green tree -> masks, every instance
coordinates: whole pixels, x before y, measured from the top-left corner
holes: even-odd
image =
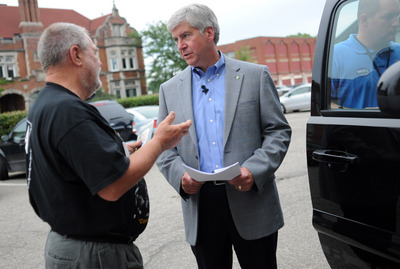
[[[152,25],[149,25],[147,30],[141,31],[141,36],[143,43],[144,52],[145,58],[151,59],[151,66],[147,75],[147,79],[149,82],[148,89],[149,91],[158,92],[161,84],[175,75],[182,70],[187,67],[186,63],[181,57],[177,49],[176,44],[172,37],[171,33],[168,32],[166,22],[160,21]]]
[[[310,34],[304,33],[298,33],[295,35],[290,35],[286,37],[302,38],[313,38]]]
[[[255,51],[251,50],[250,46],[245,46],[247,47],[242,46],[237,50],[235,50],[235,58],[239,60],[250,62],[255,62],[256,58],[253,56],[254,52]]]

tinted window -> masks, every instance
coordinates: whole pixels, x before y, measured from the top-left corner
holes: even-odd
[[[128,114],[127,113],[123,107],[117,103],[107,103],[101,104],[103,103],[99,103],[95,105],[96,107],[102,115],[107,121],[112,121],[112,120],[124,117]]]
[[[385,4],[380,7],[373,6],[367,1],[363,2],[365,6],[359,6],[360,1],[347,1],[339,7],[334,26],[331,42],[331,47],[328,66],[329,70],[328,77],[328,88],[330,88],[329,102],[331,105],[331,109],[378,109],[377,100],[377,83],[382,73],[392,64],[400,59],[400,45],[396,42],[400,41],[399,34],[396,35],[399,25],[399,21],[400,7],[397,1],[383,1]]]

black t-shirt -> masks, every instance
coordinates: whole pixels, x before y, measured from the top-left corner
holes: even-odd
[[[70,91],[57,84],[47,83],[45,88],[41,91],[28,115],[27,146],[27,177],[31,204],[39,217],[50,225],[53,230],[61,234],[87,236],[98,236],[113,233],[125,234],[136,237],[141,231],[137,231],[135,220],[137,212],[135,202],[135,188],[131,189],[115,202],[106,201],[98,196],[97,192],[117,180],[126,172],[130,161],[125,155],[122,140],[109,125],[94,106],[87,103]]]

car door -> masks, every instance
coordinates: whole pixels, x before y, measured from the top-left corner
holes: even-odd
[[[11,172],[16,171],[25,171],[25,141],[24,141],[26,130],[26,118],[16,125],[8,136],[8,139],[2,144],[1,149],[5,155],[8,164]]]
[[[347,40],[351,34],[358,34],[358,20],[357,16],[359,1],[327,0],[318,34],[313,71],[311,106],[311,115],[307,123],[307,161],[310,191],[313,209],[313,225],[317,231],[322,248],[329,263],[332,268],[400,268],[400,207],[399,203],[400,175],[400,116],[382,112],[379,107],[354,108],[345,106],[337,98],[346,98],[345,94],[337,94],[338,90],[335,86],[343,82],[348,85],[355,103],[366,96],[361,82],[354,83],[349,77],[336,77],[334,72],[335,50],[336,45]],[[368,89],[376,96],[378,84],[376,80]],[[355,70],[360,77],[366,74],[363,69]]]

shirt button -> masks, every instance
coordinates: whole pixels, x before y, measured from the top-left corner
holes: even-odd
[[[212,142],[212,145],[216,145],[216,142]]]
[[[217,168],[219,168],[219,165],[214,166]]]
[[[214,122],[213,119],[210,119],[210,123],[213,123]]]
[[[210,82],[212,80],[209,79],[206,81]]]
[[[212,100],[212,98],[209,98],[210,103]]]

